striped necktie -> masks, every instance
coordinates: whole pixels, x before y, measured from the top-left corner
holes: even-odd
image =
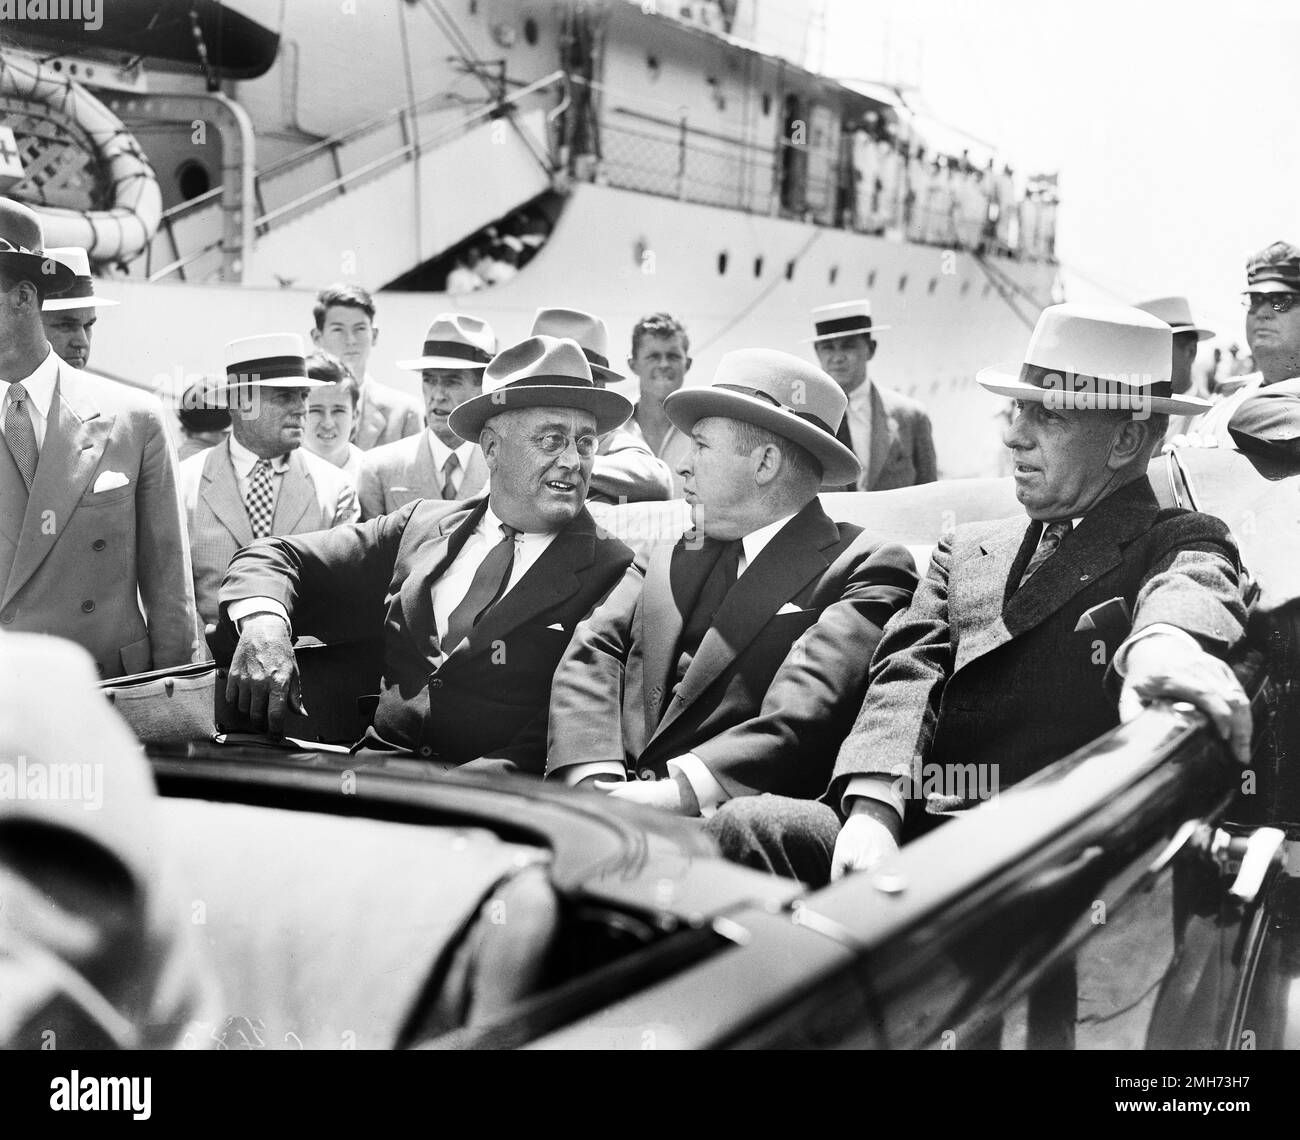
[[[9,404],[5,415],[4,432],[9,449],[29,491],[33,482],[39,457],[34,427],[27,406],[28,394],[22,383],[13,383],[9,389]]]
[[[1050,523],[1044,530],[1038,546],[1030,560],[1020,581],[1021,588],[1029,579],[1057,549],[1065,536],[1072,528],[1072,522],[1067,520]]]

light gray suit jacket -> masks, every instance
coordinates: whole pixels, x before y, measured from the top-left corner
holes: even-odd
[[[377,448],[365,454],[357,483],[362,519],[367,520],[394,512],[415,499],[441,499],[442,474],[436,466],[427,430],[417,434]],[[481,449],[475,446],[457,495],[458,501],[477,497],[487,485],[489,473]]]
[[[353,441],[364,450],[391,443],[420,433],[424,427],[424,409],[418,399],[371,379],[363,383],[357,410],[357,418]]]
[[[0,631],[46,633],[74,640],[90,652],[103,678],[206,660],[206,647],[199,636],[174,461],[158,399],[60,362],[46,433],[30,495],[6,445],[0,445]]]
[[[185,460],[180,466],[180,484],[189,530],[195,595],[200,616],[204,622],[215,622],[218,614],[218,587],[236,551],[253,541],[251,523],[239,489],[227,442]],[[278,492],[272,524],[272,536],[291,535],[326,529],[358,519],[359,510],[354,489],[343,471],[300,447],[290,453],[290,464]]]

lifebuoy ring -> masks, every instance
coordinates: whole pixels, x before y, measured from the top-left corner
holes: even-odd
[[[42,218],[47,246],[80,246],[86,248],[92,262],[129,262],[146,250],[158,228],[162,213],[162,195],[154,171],[139,145],[120,120],[82,86],[33,59],[7,52],[0,54],[0,94],[43,104],[73,119],[91,140],[95,153],[113,188],[113,204],[109,209],[85,211],[28,203]]]

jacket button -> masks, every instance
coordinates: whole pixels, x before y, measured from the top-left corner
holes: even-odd
[[[92,600],[85,600],[81,605],[81,610],[85,613],[92,613],[95,609],[95,602]]]
[[[428,745],[422,745],[418,750],[418,754],[422,757],[427,758],[431,756],[434,750]]]
[[[435,678],[430,679],[430,687],[435,689],[443,687],[443,682],[441,678]]]
[[[14,614],[12,610],[6,610],[0,613],[0,623],[7,624],[11,624],[14,619]]]
[[[655,774],[653,770],[648,768],[643,768],[637,771],[637,777],[641,780],[646,781],[656,779]]]
[[[96,539],[92,544],[92,548],[96,551],[101,551],[105,549],[107,544],[105,540],[101,539]]]

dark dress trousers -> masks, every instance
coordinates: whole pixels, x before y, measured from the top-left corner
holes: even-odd
[[[910,599],[916,581],[912,559],[905,548],[830,519],[815,499],[780,529],[718,603],[709,586],[724,543],[688,538],[652,550],[644,579],[634,568],[577,632],[564,657],[552,688],[547,775],[586,761],[617,760],[642,777],[667,775],[666,762],[689,751],[699,756],[730,797],[769,791],[815,796],[824,788],[835,751],[858,709],[871,655],[885,622]]]
[[[487,498],[465,503],[419,500],[379,518],[318,533],[256,541],[234,557],[221,589],[222,621],[227,624],[226,607],[235,600],[257,596],[280,600],[291,617],[294,633],[329,640],[370,637],[383,630],[384,664],[378,708],[365,742],[370,747],[402,750],[452,766],[487,757],[499,763],[488,765],[542,774],[547,713],[552,676],[576,625],[606,596],[632,562],[632,552],[617,539],[599,535],[585,508],[564,528],[511,590],[481,620],[466,643],[438,663],[438,643],[433,611],[433,588],[481,521]]]

